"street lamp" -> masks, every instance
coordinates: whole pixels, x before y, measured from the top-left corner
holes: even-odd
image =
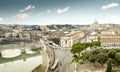
[[[77,66],[75,61],[74,65],[74,69],[75,67],[74,72],[77,72]]]

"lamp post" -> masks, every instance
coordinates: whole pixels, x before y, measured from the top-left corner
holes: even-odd
[[[77,72],[77,66],[75,61],[74,64],[74,72]]]

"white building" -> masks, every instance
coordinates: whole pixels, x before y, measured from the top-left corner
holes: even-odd
[[[81,38],[85,35],[84,32],[80,31],[74,31],[70,32],[70,33],[65,35],[62,37],[61,38],[61,47],[63,47],[66,48],[64,47],[68,48],[72,47],[73,44],[79,42],[80,41],[80,37]]]

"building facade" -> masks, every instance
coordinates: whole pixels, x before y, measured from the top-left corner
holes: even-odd
[[[84,32],[80,31],[72,31],[74,32],[70,32],[70,33],[65,35],[61,37],[61,44],[60,42],[61,46],[61,47],[66,48],[71,48],[73,44],[79,42],[80,41],[80,37],[81,39],[84,35]]]
[[[100,40],[102,46],[120,46],[120,35],[101,35]]]
[[[98,35],[97,31],[96,34],[92,34],[88,35],[87,40],[87,42],[98,41],[102,42],[101,43],[101,46],[120,46],[120,33],[119,35],[116,31],[110,30],[106,31],[101,31]]]

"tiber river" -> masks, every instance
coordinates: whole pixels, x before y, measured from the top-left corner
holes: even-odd
[[[4,62],[3,60],[4,63],[0,63],[0,72],[30,72],[39,65],[42,64],[42,59],[41,55],[34,55],[36,56],[32,55],[33,56],[28,55],[31,56],[26,58],[25,57],[24,55],[24,59],[18,59],[20,58],[10,61],[8,61],[8,60]],[[0,59],[1,61],[4,59]]]

